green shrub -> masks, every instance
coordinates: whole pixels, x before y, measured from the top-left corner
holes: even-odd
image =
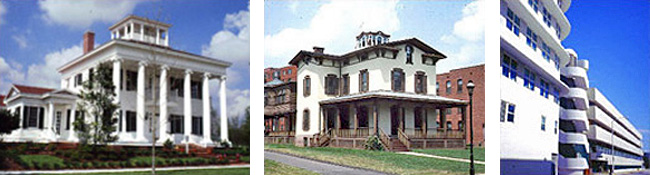
[[[173,142],[169,139],[167,139],[163,144],[164,148],[169,149],[169,150],[173,149]]]
[[[365,149],[370,150],[374,150],[383,151],[384,147],[383,148],[383,144],[377,136],[370,136],[366,141],[365,145]]]

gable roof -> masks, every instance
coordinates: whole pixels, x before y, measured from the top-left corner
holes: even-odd
[[[53,91],[55,89],[45,88],[41,87],[29,86],[14,84],[14,86],[20,93],[24,93],[40,95]]]
[[[375,45],[352,51],[342,55],[334,55],[314,52],[302,50],[295,56],[290,60],[289,64],[295,65],[306,56],[307,56],[337,60],[340,60],[359,53],[366,52],[371,50],[380,49],[385,49],[390,50],[399,51],[399,49],[394,48],[395,46],[408,43],[422,50],[425,56],[433,57],[441,59],[447,58],[447,56],[418,39],[416,38],[410,38],[408,39],[393,41],[382,44]]]

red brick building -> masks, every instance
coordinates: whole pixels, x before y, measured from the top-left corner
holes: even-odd
[[[293,65],[289,66],[288,66],[280,68],[265,68],[264,73],[264,83],[266,83],[274,80],[274,77],[278,76],[280,80],[284,82],[295,81],[296,81],[297,69],[297,67]]]
[[[473,113],[474,145],[479,146],[484,146],[485,116],[485,90],[484,86],[485,78],[484,79],[485,68],[484,64],[479,65],[456,69],[446,73],[437,74],[436,90],[438,95],[449,98],[460,99],[469,101],[469,98],[466,86],[469,81],[472,81],[475,85],[473,100]],[[447,114],[447,125],[451,125],[453,130],[464,128],[465,124],[462,121],[461,109],[448,109]],[[470,138],[469,127],[466,127],[466,140],[469,145]],[[466,123],[470,123],[468,119]]]

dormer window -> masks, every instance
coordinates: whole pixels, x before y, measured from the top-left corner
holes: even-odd
[[[406,64],[413,64],[412,57],[413,47],[409,45],[406,45],[405,49],[406,55]]]

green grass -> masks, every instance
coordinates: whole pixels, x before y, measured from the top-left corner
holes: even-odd
[[[469,159],[470,155],[470,153],[469,149],[415,149],[411,151],[420,153],[431,154],[439,156],[458,158]],[[485,148],[474,148],[474,156],[475,160],[481,161],[485,161]]]
[[[250,156],[240,156],[240,161],[246,162],[250,162]]]
[[[222,169],[209,169],[189,170],[185,170],[163,171],[157,171],[156,174],[163,175],[185,175],[189,174],[194,175],[246,175],[250,174],[250,168],[226,168]],[[78,174],[74,174],[77,175],[132,175],[149,175],[152,173],[149,171],[142,171],[140,172],[134,172],[112,173],[98,173]]]
[[[398,154],[390,152],[349,149],[328,147],[316,148],[309,148],[297,147],[290,145],[282,145],[270,144],[265,146],[265,149],[287,153],[324,161],[351,166],[365,168],[383,172],[398,174],[467,174],[469,171],[469,163],[422,157]],[[484,165],[476,165],[477,172],[484,173]]]
[[[264,162],[264,174],[267,175],[289,175],[287,174],[296,175],[317,175],[318,173],[313,172],[299,168],[280,163],[276,162],[272,160],[265,159]]]

